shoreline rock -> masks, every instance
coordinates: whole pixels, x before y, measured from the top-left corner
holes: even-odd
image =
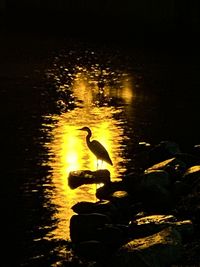
[[[83,184],[102,183],[105,185],[97,189],[96,196],[99,200],[95,203],[91,202],[79,202],[72,207],[73,211],[79,214],[72,216],[70,223],[71,240],[74,247],[74,253],[86,260],[96,262],[100,267],[113,265],[126,267],[133,266],[141,267],[152,266],[156,267],[167,266],[181,262],[181,254],[183,257],[189,257],[185,249],[191,241],[196,245],[196,235],[200,237],[199,229],[200,219],[200,210],[199,206],[200,194],[200,156],[197,152],[193,154],[182,152],[177,144],[165,141],[154,147],[150,146],[142,148],[142,153],[138,158],[142,155],[148,162],[141,161],[141,165],[135,171],[124,176],[122,180],[118,182],[112,182],[110,179],[110,174],[108,170],[100,170],[96,172],[84,171],[70,173],[68,180],[70,187],[74,189]],[[199,147],[195,149],[199,151]]]

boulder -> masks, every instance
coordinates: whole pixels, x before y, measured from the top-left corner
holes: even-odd
[[[112,193],[114,193],[116,191],[123,190],[124,186],[122,182],[123,181],[114,181],[116,182],[111,182],[103,185],[103,186],[98,188],[96,191],[96,197],[101,200],[109,200]]]
[[[178,144],[174,142],[168,141],[161,141],[160,143],[153,148],[151,150],[149,153],[149,160],[150,164],[154,164],[163,161],[172,157],[176,154],[181,152]]]
[[[139,186],[144,172],[140,170],[138,171],[132,172],[124,176],[122,182],[123,182],[124,190],[128,191],[129,192],[134,194],[135,192],[136,191],[137,191]]]
[[[177,180],[172,186],[172,190],[171,190],[174,201],[178,201],[181,197],[189,193],[189,189],[190,190],[187,184],[182,181]]]
[[[96,240],[100,241],[107,246],[109,246],[113,251],[121,246],[124,241],[127,229],[123,228],[122,229],[122,225],[118,225],[108,224],[98,229],[98,239]]]
[[[184,238],[191,237],[193,233],[194,229],[192,222],[189,220],[177,221],[176,217],[172,215],[149,215],[151,216],[146,216],[135,220],[130,222],[129,226],[132,233],[132,236],[138,237],[142,237],[150,235],[160,231],[170,226],[177,230],[181,235],[183,239]]]
[[[126,207],[128,203],[129,205],[130,203],[130,198],[129,194],[125,191],[121,190],[119,190],[114,192],[110,195],[110,199],[113,204],[114,202],[116,206],[121,207]]]
[[[138,144],[138,147],[135,148],[139,150],[136,152],[144,152],[145,150],[145,152],[150,150],[151,148],[151,144],[144,141],[140,141]]]
[[[169,175],[166,171],[162,170],[150,170],[150,169],[145,171],[143,176],[142,177],[140,184],[141,186],[145,186],[146,187],[151,186],[158,185],[165,188],[169,188],[170,184],[170,180]]]
[[[78,243],[84,241],[92,240],[96,240],[98,236],[98,229],[101,228],[107,224],[108,224],[112,223],[109,217],[105,215],[96,213],[90,213],[92,214],[87,214],[73,215],[70,220],[70,237],[72,242],[74,243]]]
[[[200,164],[200,158],[195,155],[196,154],[182,153],[177,153],[176,155],[176,159],[181,161],[185,163],[187,167],[188,168],[194,165],[196,165]]]
[[[170,176],[171,181],[172,183],[181,177],[186,169],[187,169],[187,165],[182,161],[181,160],[176,158],[177,157],[174,157],[157,163],[147,169],[146,171],[157,170],[162,170],[167,172]]]
[[[139,142],[138,145],[135,146],[134,151],[134,166],[137,168],[143,168],[143,169],[147,167],[149,165],[147,165],[149,161],[149,151],[152,149],[151,144],[150,144],[146,142]]]
[[[191,237],[194,233],[194,228],[193,224],[191,220],[182,220],[184,221],[179,221],[175,222],[172,224],[173,228],[177,230],[180,233],[183,240],[186,240]]]
[[[110,197],[110,201],[116,206],[117,210],[117,215],[115,219],[115,222],[126,224],[130,219],[131,211],[131,200],[132,200],[130,195],[125,191],[124,191],[120,190],[122,191],[117,191],[111,194]]]
[[[161,212],[166,211],[172,208],[173,204],[173,200],[170,191],[163,187],[158,185],[148,185],[150,186],[145,186],[141,187],[139,192],[137,193],[139,194],[138,197],[141,202],[146,210],[152,212]]]
[[[76,255],[87,260],[94,261],[102,261],[104,260],[111,254],[110,247],[105,245],[105,244],[100,241],[94,240],[87,240],[89,241],[85,241],[81,242],[75,246],[75,251]]]
[[[176,210],[175,210],[179,216],[191,219],[193,221],[194,225],[199,225],[200,223],[200,204],[199,206],[200,200],[200,196],[199,192],[195,192],[190,194],[189,194],[180,199],[176,206]],[[197,232],[198,234],[198,230],[196,228]]]
[[[151,215],[143,217],[142,217],[136,220],[137,225],[141,225],[145,224],[146,225],[150,225],[154,224],[158,225],[174,222],[175,222],[178,220],[174,217],[176,216],[170,215]]]
[[[197,166],[193,166],[187,169],[184,174],[182,178],[182,181],[186,184],[191,188],[196,186],[199,182],[200,184],[200,165],[195,165]]]
[[[99,213],[96,210],[96,203],[94,202],[84,201],[80,201],[82,202],[79,202],[73,205],[71,208],[75,213],[80,214],[96,213]]]
[[[163,161],[157,163],[148,168],[147,171],[150,170],[165,170],[166,167],[173,162],[174,162],[175,158],[174,156],[173,158],[169,158]]]
[[[95,202],[91,202],[85,201],[79,202],[72,206],[71,209],[76,213],[81,214],[94,213],[109,214],[111,215],[116,213],[116,207],[108,200],[103,200],[101,201]]]
[[[99,170],[95,171],[85,170],[73,171],[69,173],[68,180],[68,184],[71,189],[74,189],[82,185],[87,184],[99,184],[101,183],[106,184],[110,182],[110,173],[108,170],[104,169],[105,170]]]
[[[121,247],[116,255],[111,258],[110,262],[110,266],[121,267],[125,267],[123,266],[130,267],[134,266],[141,267],[160,267],[169,266],[177,262],[181,258],[182,252],[182,246],[180,233],[171,227],[169,227],[153,235],[146,237],[130,241],[126,244]]]

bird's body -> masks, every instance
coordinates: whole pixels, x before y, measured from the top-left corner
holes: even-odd
[[[113,165],[112,160],[111,160],[109,155],[107,151],[101,143],[96,140],[94,140],[90,141],[91,135],[92,137],[92,133],[90,129],[91,128],[85,127],[82,128],[78,130],[81,130],[86,131],[88,133],[86,137],[86,142],[88,146],[88,147],[95,156],[96,156],[97,160],[105,161],[106,162],[111,165]]]

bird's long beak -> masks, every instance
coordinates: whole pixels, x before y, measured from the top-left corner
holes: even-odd
[[[83,130],[83,128],[78,128],[80,129],[76,129],[79,130]]]

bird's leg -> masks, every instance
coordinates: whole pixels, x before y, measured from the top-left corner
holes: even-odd
[[[101,160],[101,170],[103,165],[103,160]]]
[[[97,160],[97,171],[98,169],[98,158]]]
[[[95,190],[97,193],[97,184],[95,184]],[[97,159],[97,171],[98,169],[98,157]],[[97,198],[96,196],[96,200],[97,202]]]

